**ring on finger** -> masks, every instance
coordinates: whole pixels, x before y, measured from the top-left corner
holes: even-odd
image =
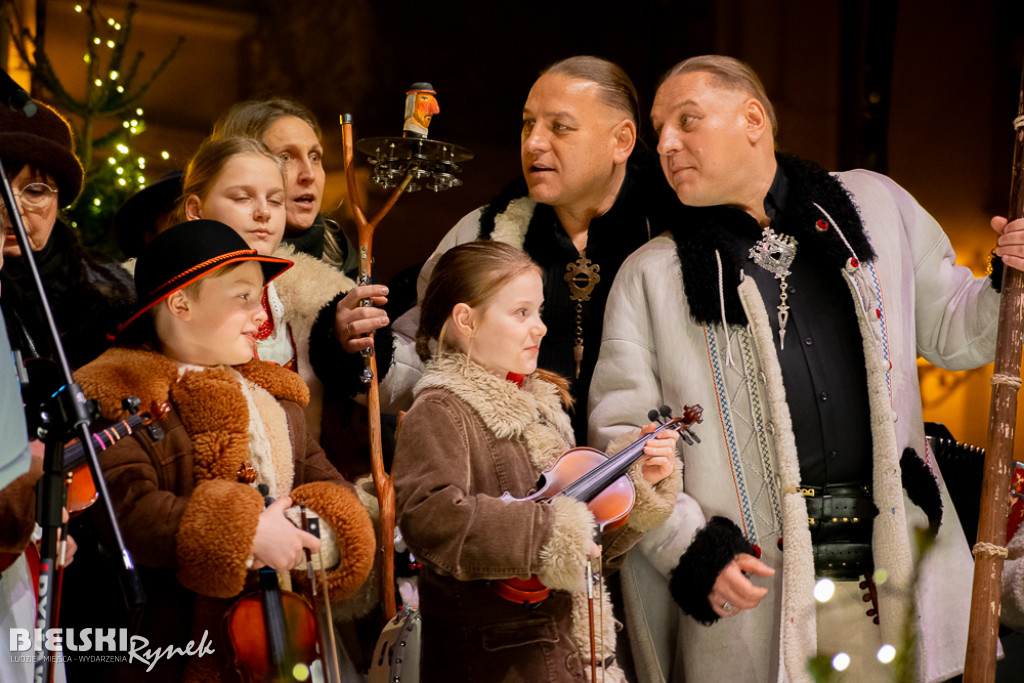
[[[728,613],[732,613],[736,609],[729,601],[725,601],[722,605],[721,608],[724,612]]]

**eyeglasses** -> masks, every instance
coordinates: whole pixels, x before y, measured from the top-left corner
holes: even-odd
[[[39,213],[47,211],[51,207],[58,192],[59,191],[42,182],[35,182],[27,185],[20,191],[13,191],[14,196],[18,199],[22,211],[27,212]],[[5,202],[0,197],[0,210],[5,210]]]

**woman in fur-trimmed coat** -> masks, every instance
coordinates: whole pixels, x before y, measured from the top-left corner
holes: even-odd
[[[114,348],[75,374],[86,394],[100,401],[106,419],[123,419],[119,401],[129,394],[140,398],[144,407],[166,401],[172,410],[160,424],[165,435],[158,441],[142,430],[108,448],[102,458],[103,471],[127,547],[142,570],[148,600],[140,630],[151,648],[185,647],[190,640],[198,646],[205,636],[213,654],[166,657],[148,674],[137,662],[118,673],[152,680],[231,681],[238,679],[229,662],[231,649],[221,630],[224,613],[239,595],[256,587],[249,551],[265,501],[253,484],[240,483],[238,473],[245,463],[252,465],[274,499],[290,495],[296,505],[303,502],[325,520],[323,550],[332,600],[349,597],[365,580],[372,565],[374,540],[371,524],[363,506],[309,434],[301,411],[309,396],[307,387],[295,373],[257,360],[233,368],[184,366],[150,350]],[[284,588],[302,573],[278,573]]]
[[[592,517],[582,502],[558,497],[550,504],[502,502],[499,498],[505,491],[518,498],[533,492],[539,475],[572,445],[572,430],[555,385],[531,375],[524,380],[522,388],[455,354],[431,361],[416,388],[416,403],[403,420],[394,468],[398,520],[409,548],[423,564],[419,586],[423,623],[422,680],[427,681],[557,681],[589,679],[590,655],[587,600],[582,578],[586,544],[591,535]],[[679,470],[658,485],[647,484],[641,476],[632,476],[638,499],[625,528],[604,536],[605,568],[615,564],[646,530],[666,519],[679,486]],[[535,608],[504,600],[491,589],[491,580],[536,574],[553,592]],[[607,661],[606,681],[622,681],[622,671],[614,664],[615,628],[607,595],[602,595],[598,661]]]

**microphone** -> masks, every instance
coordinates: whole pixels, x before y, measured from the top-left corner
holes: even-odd
[[[6,71],[0,69],[0,99],[13,111],[20,111],[24,113],[26,117],[31,117],[37,112],[37,105],[26,91],[8,75]]]

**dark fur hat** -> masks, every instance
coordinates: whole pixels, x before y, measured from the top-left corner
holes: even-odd
[[[68,121],[50,106],[37,102],[38,107],[36,113],[30,117],[4,106],[0,106],[0,157],[8,173],[16,173],[27,165],[37,168],[51,175],[58,185],[60,207],[68,206],[79,196],[84,178],[84,169],[76,156],[73,133]]]

